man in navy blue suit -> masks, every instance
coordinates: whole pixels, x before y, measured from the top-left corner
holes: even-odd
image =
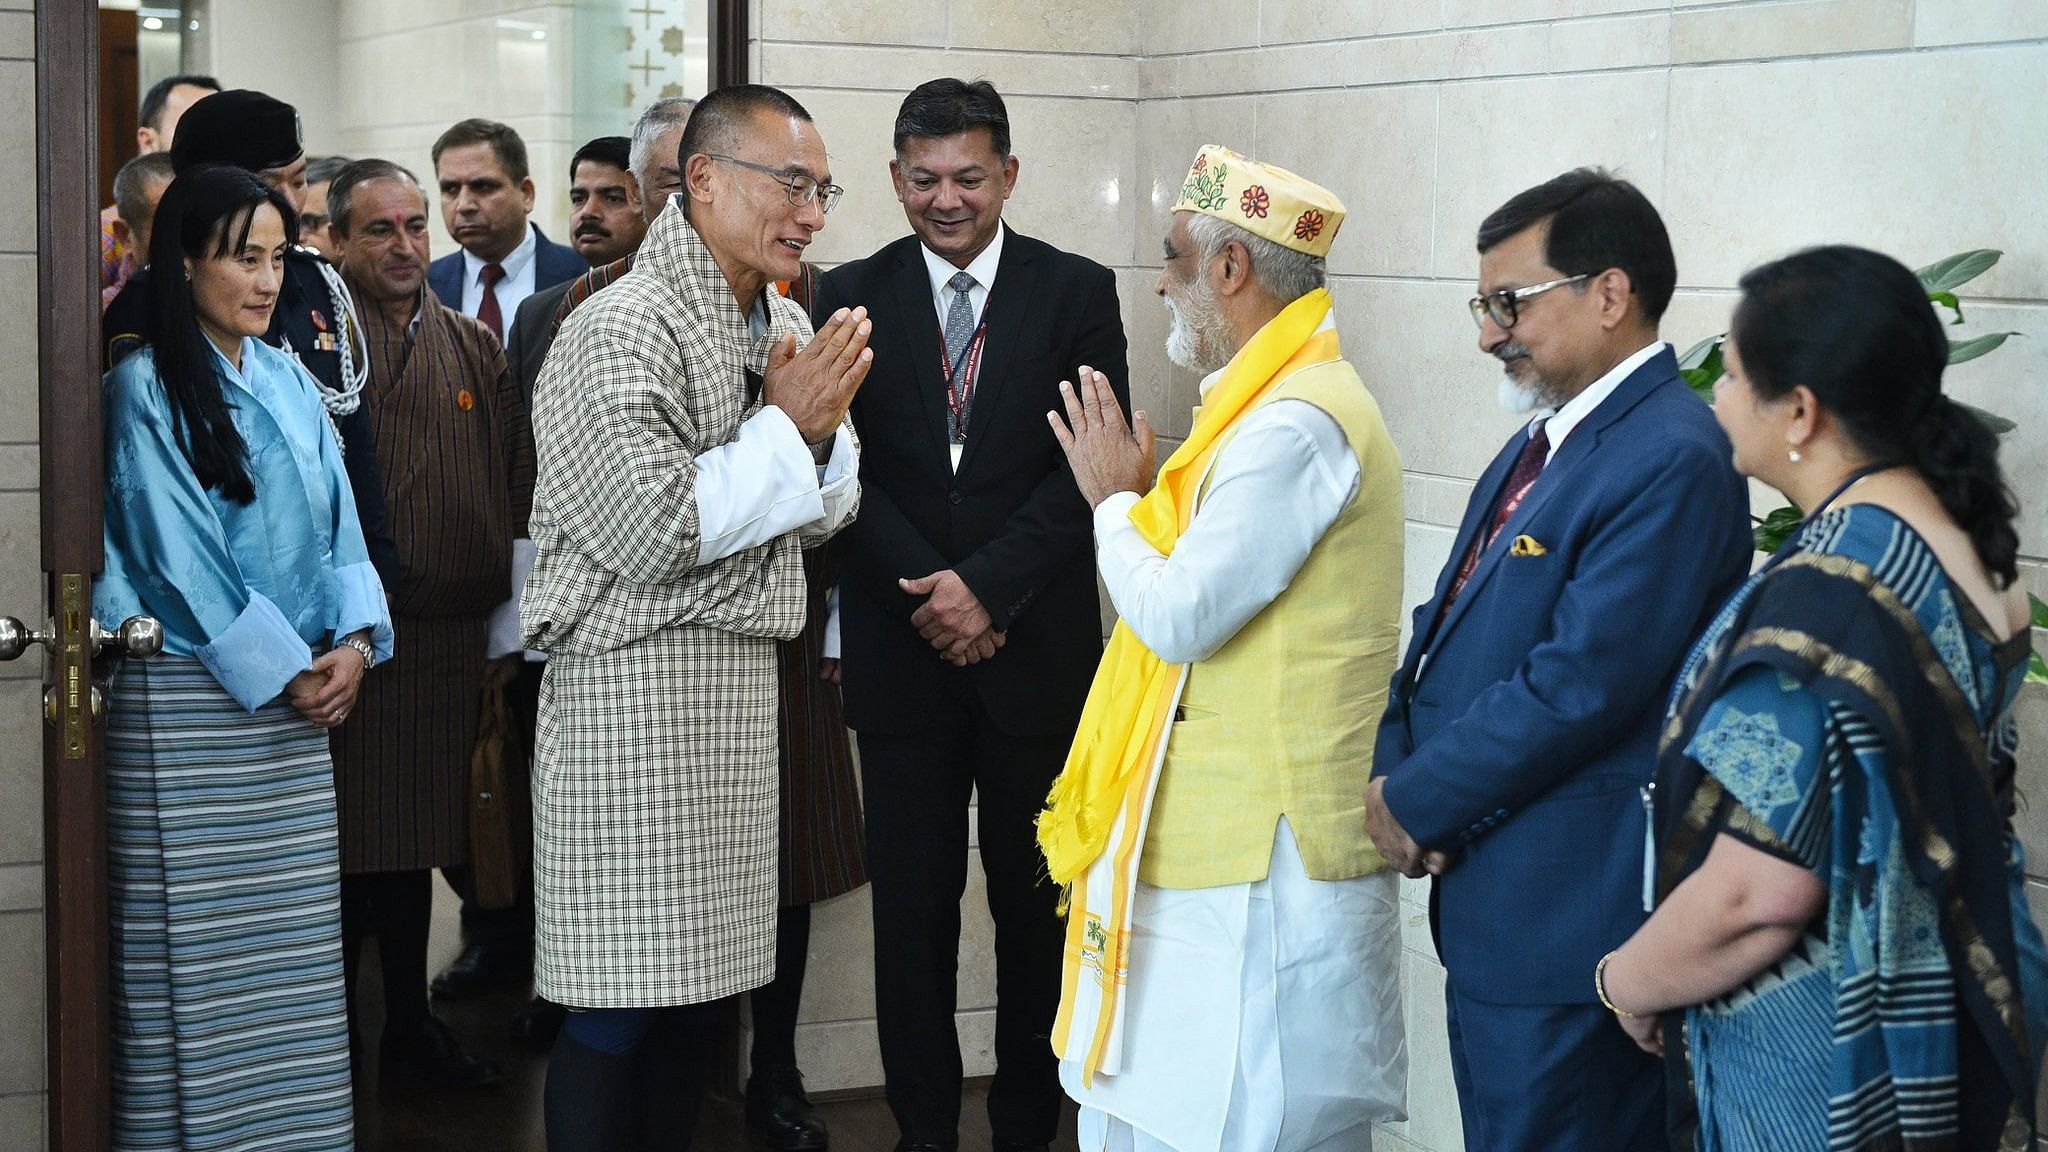
[[[466,119],[450,127],[435,142],[432,153],[443,221],[460,250],[431,262],[428,279],[432,291],[446,306],[482,321],[503,343],[508,342],[519,304],[536,291],[582,275],[590,266],[575,249],[551,241],[529,220],[536,198],[523,139],[509,126],[489,120]]]
[[[1635,187],[1598,170],[1579,169],[1515,196],[1479,228],[1480,293],[1471,303],[1482,350],[1502,362],[1502,404],[1532,415],[1479,478],[1435,594],[1414,613],[1412,639],[1379,730],[1368,827],[1387,860],[1411,876],[1433,873],[1432,924],[1446,972],[1449,1034],[1467,1146],[1492,1152],[1617,1152],[1663,1146],[1662,1073],[1600,1005],[1592,981],[1596,962],[1644,921],[1645,803],[1667,691],[1689,646],[1749,567],[1747,496],[1709,409],[1689,392],[1657,327],[1677,280],[1672,249],[1658,213]]]

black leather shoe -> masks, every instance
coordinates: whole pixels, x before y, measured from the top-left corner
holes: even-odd
[[[749,1127],[772,1152],[821,1152],[830,1146],[827,1126],[816,1114],[804,1091],[800,1072],[795,1066],[776,1066],[755,1071],[746,1088],[745,1111]]]
[[[510,1024],[510,1033],[516,1039],[532,1042],[545,1046],[553,1043],[565,1022],[567,1009],[536,995],[529,1005],[513,1015]]]
[[[450,1000],[471,998],[491,989],[513,985],[522,978],[520,959],[505,947],[473,942],[468,944],[449,966],[433,978],[430,987],[435,998]]]
[[[913,1142],[905,1140],[900,1140],[895,1146],[894,1152],[956,1152],[954,1146],[931,1142]]]
[[[501,1076],[496,1064],[470,1056],[460,1045],[451,1029],[439,1019],[429,1015],[421,1029],[413,1034],[386,1035],[380,1046],[380,1076],[388,1080],[400,1077],[428,1085],[458,1088],[473,1088],[495,1083]]]

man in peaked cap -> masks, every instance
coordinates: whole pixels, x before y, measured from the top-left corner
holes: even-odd
[[[1364,1147],[1372,1121],[1399,1118],[1405,1109],[1406,1059],[1398,981],[1399,929],[1396,881],[1366,834],[1364,795],[1399,632],[1403,542],[1399,460],[1375,401],[1339,348],[1324,262],[1345,211],[1335,195],[1298,176],[1212,145],[1201,149],[1176,202],[1157,289],[1172,315],[1168,356],[1205,376],[1191,434],[1153,478],[1153,427],[1143,412],[1128,427],[1106,380],[1095,372],[1062,389],[1065,412],[1048,414],[1093,513],[1099,571],[1120,616],[1038,835],[1053,880],[1068,886],[1069,916],[1060,1010],[1053,1034],[1065,1090],[1082,1105],[1081,1146],[1130,1152],[1206,1149],[1300,1152]]]
[[[377,470],[373,429],[359,397],[369,371],[354,305],[336,271],[312,248],[296,247],[287,252],[278,301],[264,342],[292,351],[313,376],[343,444],[345,463],[373,564],[388,587],[398,578],[397,557]],[[279,190],[296,211],[304,210],[307,164],[300,138],[300,118],[293,107],[255,90],[228,90],[191,104],[180,118],[170,151],[175,172],[208,163],[226,163],[249,170]],[[103,312],[103,368],[109,369],[148,340],[147,268],[133,274]]]

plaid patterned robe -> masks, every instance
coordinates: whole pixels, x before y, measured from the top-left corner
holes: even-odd
[[[757,987],[772,978],[777,887],[776,641],[798,635],[806,619],[802,545],[842,526],[819,524],[699,568],[694,457],[733,440],[742,421],[758,408],[755,381],[774,342],[790,331],[807,341],[812,330],[799,307],[765,292],[770,331],[757,342],[708,249],[674,206],[652,226],[631,272],[576,309],[563,326],[536,387],[535,422],[539,475],[531,524],[539,555],[526,587],[520,622],[526,645],[551,654],[541,696],[535,770],[536,987],[541,996],[576,1007],[659,1006],[709,1001]]]

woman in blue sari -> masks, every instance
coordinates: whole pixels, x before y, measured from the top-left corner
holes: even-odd
[[[1714,412],[1734,445],[1734,465],[1811,511],[1792,539],[1732,597],[1687,661],[1673,695],[1654,791],[1654,915],[1592,974],[1598,993],[1642,1046],[1665,1055],[1672,1074],[1673,1147],[1711,1152],[2032,1148],[2045,966],[2040,935],[2026,913],[2020,852],[2012,827],[2016,738],[2013,710],[2028,654],[2028,602],[2016,583],[2017,505],[1998,468],[1996,436],[1939,389],[1948,341],[1915,276],[1897,261],[1867,250],[1834,246],[1800,253],[1747,274],[1727,342]]]
[[[353,1145],[349,1050],[343,995],[335,796],[327,732],[347,714],[367,665],[389,654],[392,634],[382,585],[370,564],[337,442],[312,378],[290,355],[263,344],[295,215],[282,196],[242,169],[203,165],[180,174],[163,195],[151,236],[151,342],[105,377],[105,570],[94,586],[95,615],[106,625],[143,613],[164,625],[163,656],[118,667],[109,698],[109,852],[113,947],[114,1147],[118,1149],[348,1149]]]

